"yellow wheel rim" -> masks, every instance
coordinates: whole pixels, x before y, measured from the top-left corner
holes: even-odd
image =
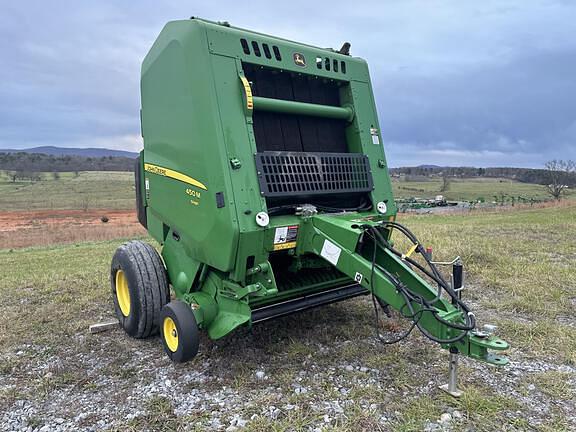
[[[116,293],[118,304],[122,313],[125,317],[129,317],[131,306],[130,295],[129,291],[128,282],[124,272],[120,268],[117,272],[115,277]]]
[[[178,332],[175,323],[171,317],[165,317],[163,324],[163,334],[164,340],[166,344],[170,351],[175,352],[177,351],[179,342],[178,336]]]

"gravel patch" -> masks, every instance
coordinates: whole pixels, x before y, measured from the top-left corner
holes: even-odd
[[[371,335],[356,339],[335,340],[330,344],[317,335],[334,323],[319,324],[314,332],[298,333],[296,341],[284,327],[291,323],[281,320],[264,328],[255,328],[253,332],[240,332],[220,342],[203,341],[200,356],[185,365],[174,365],[166,357],[157,338],[144,341],[131,340],[117,329],[96,335],[77,335],[69,346],[55,348],[23,344],[1,360],[15,367],[0,376],[0,387],[4,395],[4,407],[0,412],[0,431],[197,430],[263,430],[256,426],[285,421],[288,425],[283,430],[320,431],[330,427],[342,430],[363,430],[366,415],[373,430],[390,430],[408,420],[410,405],[426,399],[435,401],[436,413],[426,413],[432,418],[422,418],[421,431],[459,430],[474,423],[475,410],[466,411],[466,403],[456,405],[436,387],[446,381],[447,354],[418,336],[391,348],[379,345]],[[529,377],[548,372],[567,373],[570,392],[576,388],[576,371],[573,366],[527,358],[522,352],[512,351],[510,366],[498,368],[465,358],[461,358],[461,382],[467,390],[479,388],[488,399],[499,396],[516,402],[513,409],[503,407],[501,413],[511,426],[517,422],[537,429],[559,415],[568,428],[576,429],[576,419],[573,400],[553,398],[531,382]],[[270,341],[270,333],[282,326],[284,334],[278,341]],[[355,414],[360,420],[356,426],[349,424]],[[519,428],[503,426],[503,430],[523,430]]]

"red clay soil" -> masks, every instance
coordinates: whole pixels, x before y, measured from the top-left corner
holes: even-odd
[[[47,245],[65,243],[74,243],[84,241],[94,241],[125,237],[137,236],[145,234],[145,230],[141,227],[133,210],[52,210],[0,212],[0,248],[15,248],[40,245]],[[104,215],[109,219],[105,224],[101,219]]]
[[[146,234],[145,229],[139,224],[134,210],[113,210],[97,209],[88,211],[78,210],[0,211],[0,249],[36,246],[47,246],[55,244],[72,243],[77,243],[85,241],[95,241],[142,236]],[[471,212],[467,209],[463,214],[476,214],[480,212],[496,212],[516,210],[523,206],[515,207],[501,207],[482,209],[477,209]],[[567,200],[560,203],[549,203],[534,205],[535,208],[554,206],[574,206],[574,201]],[[403,219],[417,216],[412,214],[401,214],[398,218]],[[106,224],[100,220],[104,215],[109,219]]]

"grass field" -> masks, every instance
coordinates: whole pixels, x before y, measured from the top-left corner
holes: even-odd
[[[41,173],[42,180],[37,182],[23,181],[12,182],[6,174],[0,171],[0,211],[13,211],[47,209],[133,209],[135,204],[133,172],[79,172],[77,177],[74,173],[59,173],[60,179],[54,179],[52,173]]]
[[[445,412],[453,417],[445,429],[484,431],[508,430],[575,431],[574,398],[576,394],[576,246],[576,206],[506,212],[442,216],[406,216],[400,219],[434,250],[437,260],[462,255],[468,272],[464,298],[471,303],[480,322],[498,324],[499,335],[511,343],[510,366],[499,369],[464,358],[461,363],[461,386],[467,394],[461,399],[451,399],[436,388],[446,380],[447,353],[418,335],[392,347],[375,343],[371,305],[367,299],[356,299],[256,326],[251,332],[242,330],[220,341],[202,340],[200,355],[188,364],[176,366],[168,361],[157,338],[145,341],[130,340],[119,329],[93,336],[86,332],[90,324],[113,317],[108,277],[110,255],[122,240],[25,249],[0,250],[0,385],[0,406],[20,423],[8,423],[0,409],[0,421],[15,429],[59,424],[62,428],[94,430],[224,430],[232,426],[247,431],[405,431],[440,430],[439,418]],[[264,371],[266,377],[258,379],[255,371]]]
[[[134,209],[134,197],[133,174],[128,172],[80,172],[78,176],[73,173],[60,173],[60,178],[56,181],[51,173],[41,173],[42,181],[36,182],[22,181],[13,183],[7,175],[0,171],[0,211],[15,211],[45,209]],[[499,197],[503,194],[509,196],[540,200],[549,199],[544,186],[517,182],[509,179],[481,178],[451,179],[448,190],[441,192],[442,179],[434,178],[418,181],[408,181],[395,178],[392,182],[395,198],[432,198],[439,194],[443,195],[449,200],[469,201],[484,198],[486,202],[493,202],[495,195]],[[576,194],[572,191],[567,198],[576,198]]]
[[[487,178],[478,178],[450,179],[447,191],[441,191],[443,183],[442,178],[429,178],[425,180],[415,181],[407,181],[403,179],[394,178],[392,183],[394,192],[396,198],[408,198],[412,197],[425,198],[433,198],[439,194],[444,195],[448,200],[467,201],[471,201],[482,198],[487,202],[491,202],[495,200],[495,196],[499,197],[503,194],[517,198],[519,196],[528,199],[532,198],[536,200],[550,199],[545,186],[518,182],[509,179]],[[569,197],[574,197],[574,193],[570,193]]]

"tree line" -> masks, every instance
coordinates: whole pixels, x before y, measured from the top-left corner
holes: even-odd
[[[34,181],[38,177],[40,172],[51,172],[55,173],[62,172],[95,171],[133,171],[135,162],[132,158],[111,156],[97,157],[90,157],[67,155],[60,156],[35,153],[26,153],[22,152],[12,153],[0,153],[0,170],[7,171],[14,181],[19,180],[27,180]]]
[[[547,163],[545,169],[519,168],[506,167],[486,168],[464,167],[435,167],[427,166],[407,167],[391,168],[389,172],[393,175],[424,176],[467,178],[474,177],[501,178],[507,178],[526,183],[530,183],[544,185],[549,185],[552,183],[560,183],[566,186],[571,187],[576,186],[576,174],[573,169],[573,163],[570,161],[563,161],[571,166],[567,169],[557,164],[550,167],[550,162],[563,162],[561,161],[552,161]]]

